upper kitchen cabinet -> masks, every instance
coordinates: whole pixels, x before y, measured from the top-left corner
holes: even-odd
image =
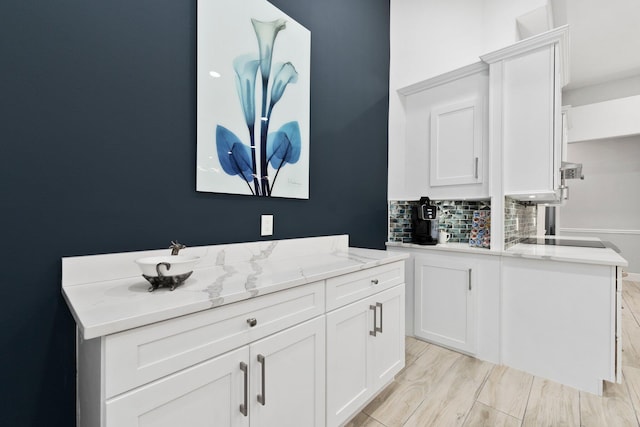
[[[567,52],[568,27],[564,26],[527,39],[495,52],[482,56],[482,60],[490,64],[491,137],[496,146],[502,147],[503,171],[503,193],[518,200],[543,201],[558,201],[560,196],[560,170],[562,158],[561,88],[568,83]]]
[[[402,173],[405,177],[405,193],[416,198],[426,195],[433,199],[480,199],[489,197],[488,160],[488,128],[487,124],[489,76],[487,64],[479,62],[403,88],[398,91],[403,98],[405,110],[405,167],[389,173]]]

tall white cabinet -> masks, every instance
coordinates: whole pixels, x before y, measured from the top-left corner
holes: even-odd
[[[492,108],[490,114],[492,118],[494,144],[501,147],[503,156],[502,193],[519,200],[556,201],[560,199],[560,170],[562,159],[562,127],[561,88],[568,83],[568,64],[566,64],[568,27],[561,27],[530,38],[495,52],[482,56],[482,60],[490,64]]]

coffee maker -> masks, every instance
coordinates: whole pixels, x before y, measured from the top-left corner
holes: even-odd
[[[438,234],[437,215],[437,206],[431,204],[429,197],[421,197],[418,205],[412,207],[412,243],[423,245],[435,245],[438,241],[437,232]]]

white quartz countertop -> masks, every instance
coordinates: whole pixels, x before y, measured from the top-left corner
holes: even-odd
[[[397,248],[418,249],[426,251],[455,252],[500,256],[519,257],[525,258],[601,265],[608,265],[625,267],[629,264],[621,255],[610,248],[595,248],[568,246],[540,245],[519,243],[503,251],[497,251],[471,247],[465,243],[451,243],[432,245],[419,245],[410,243],[392,242],[386,242],[389,249]],[[601,240],[597,238],[584,238],[561,236],[555,237],[576,240]]]
[[[608,265],[624,267],[628,266],[628,262],[619,254],[610,248],[593,248],[569,246],[539,245],[520,243],[504,251],[503,255],[507,256],[567,262],[602,265]]]
[[[172,292],[163,287],[148,293],[149,284],[142,276],[134,262],[138,258],[162,254],[167,256],[168,250],[63,258],[63,294],[71,310],[83,338],[89,339],[228,304],[372,267],[402,260],[408,257],[406,253],[348,247],[348,236],[328,236],[326,237],[218,245],[184,249],[181,254],[201,256],[202,260],[188,279]]]

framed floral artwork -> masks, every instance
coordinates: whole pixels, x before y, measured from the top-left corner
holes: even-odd
[[[241,194],[262,197],[309,198],[310,31],[265,0],[198,0],[197,58],[197,162],[196,191]]]

